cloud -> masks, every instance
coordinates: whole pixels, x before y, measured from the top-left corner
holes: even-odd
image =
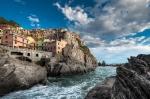
[[[74,7],[68,6],[70,5],[65,5],[65,7],[63,7],[58,3],[55,4],[69,20],[74,22],[75,24],[75,25],[71,27],[70,26],[68,26],[74,30],[79,31],[83,35],[88,35],[92,36],[94,35],[102,39],[109,40],[115,39],[119,37],[124,37],[122,36],[130,35],[137,32],[142,31],[146,29],[150,28],[150,20],[149,15],[150,17],[150,10],[149,12],[150,6],[150,1],[148,0],[95,0],[95,2],[96,2],[94,7],[89,7],[81,8],[78,6]],[[92,18],[88,17],[89,15],[93,17]],[[79,23],[81,24],[77,24],[75,23]],[[86,9],[86,13],[85,11]]]
[[[40,22],[39,18],[35,15],[31,14],[33,15],[31,15],[27,17],[30,22],[30,25],[33,27],[40,27],[39,21]]]
[[[145,46],[135,45],[133,46],[122,46],[108,47],[104,47],[92,48],[90,49],[91,51],[96,57],[99,61],[105,60],[107,63],[123,63],[127,62],[127,58],[129,58],[131,56],[137,56],[139,54],[149,54],[150,52],[150,46],[144,45]]]
[[[87,35],[82,38],[82,39],[85,43],[87,46],[91,47],[95,47],[105,45],[105,41],[100,39],[101,38],[95,38]]]
[[[26,1],[20,0],[14,0],[14,2],[19,3],[23,5],[27,4],[24,2]]]
[[[58,3],[55,4],[67,18],[71,21],[75,23],[74,25],[69,25],[68,27],[73,30],[79,32],[85,42],[90,48],[92,52],[98,58],[96,59],[101,59],[106,61],[110,63],[125,62],[128,57],[133,55],[134,57],[138,54],[146,54],[150,53],[150,47],[148,46],[150,43],[150,38],[145,35],[141,36],[137,36],[140,32],[144,32],[145,30],[150,28],[150,10],[149,12],[150,6],[150,0],[95,0],[95,5],[90,7],[90,6],[82,8],[78,5],[75,7],[70,6],[69,4],[64,7],[63,7]],[[76,18],[81,14],[84,16]],[[77,14],[78,10],[78,8],[80,13],[79,15]]]
[[[78,6],[74,8],[70,7],[67,5],[64,6],[66,7],[63,7],[58,3],[53,4],[58,7],[66,17],[68,19],[71,21],[75,22],[76,25],[84,25],[89,23],[95,20],[93,20],[93,19],[88,17],[87,13],[80,7]]]
[[[89,36],[85,36],[84,39],[85,40],[87,41],[85,43],[89,46],[91,51],[96,57],[99,61],[105,60],[108,63],[123,63],[127,62],[127,58],[129,58],[131,56],[135,56],[139,54],[149,54],[150,52],[150,46],[148,44],[150,44],[150,38],[146,37],[147,36],[133,37],[128,37],[130,38],[125,37],[113,40],[109,42],[107,42],[104,40],[98,39],[100,38],[95,39],[95,38]],[[145,44],[146,42],[147,44]]]

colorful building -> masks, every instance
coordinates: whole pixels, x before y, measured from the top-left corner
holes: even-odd
[[[74,33],[75,32],[71,32],[66,29],[45,29],[47,30],[42,29],[26,30],[20,27],[15,28],[5,29],[3,31],[1,28],[2,32],[0,31],[0,35],[1,39],[0,38],[0,43],[7,46],[19,48],[24,48],[36,50],[40,50],[52,52],[54,57],[57,54],[62,53],[63,49],[64,48],[65,48],[67,44],[72,44],[76,45],[78,44],[77,42],[80,37],[79,35]],[[2,33],[2,36],[1,34]]]
[[[13,32],[9,29],[5,30],[3,32],[2,40],[2,44],[8,46],[18,48],[28,48],[28,42],[27,38],[23,35],[21,35],[17,33]]]
[[[10,29],[12,26],[5,24],[0,24],[0,29],[5,30],[6,29]]]
[[[2,42],[3,31],[4,30],[0,29],[0,45]]]
[[[28,48],[34,50],[36,49],[36,42],[33,37],[29,36],[26,38],[28,41]]]
[[[47,42],[45,42],[45,49],[44,47],[45,50],[53,53],[53,56],[57,54],[62,53],[63,48],[67,45],[67,42],[64,40],[59,40],[61,41],[56,40],[55,41]]]

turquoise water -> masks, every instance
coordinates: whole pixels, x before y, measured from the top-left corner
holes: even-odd
[[[27,90],[19,91],[11,93],[6,96],[1,98],[2,99],[84,99],[84,98],[89,90],[95,86],[98,83],[102,82],[106,77],[113,76],[116,74],[116,68],[114,67],[98,67],[95,71],[87,73],[88,74],[72,76],[67,76],[59,78],[54,77],[50,77],[48,81],[48,84],[44,86],[42,85],[37,85]]]

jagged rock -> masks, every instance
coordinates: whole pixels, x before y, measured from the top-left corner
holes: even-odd
[[[16,90],[25,89],[30,87],[34,85],[35,84],[40,83],[46,80],[47,76],[47,71],[45,67],[43,67],[36,65],[32,63],[29,63],[25,62],[15,59],[9,58],[9,56],[5,55],[1,55],[0,53],[1,58],[0,56],[0,96],[2,96],[8,93]]]
[[[105,89],[100,87],[94,94],[97,95],[104,95],[106,97],[108,96],[110,98],[106,98],[107,99],[150,99],[150,64],[150,55],[145,55],[141,54],[136,57],[132,57],[129,59],[128,60],[129,62],[123,66],[121,66],[117,68],[117,73],[115,82],[110,90],[111,90],[111,94],[109,91],[106,91],[106,93],[99,93],[104,91],[108,88]],[[90,99],[106,99],[104,98],[100,97],[95,97],[97,98],[88,98]],[[91,91],[90,91],[90,93],[94,93]]]
[[[102,84],[98,84],[91,90],[90,90],[85,99],[111,99],[111,95],[112,87],[115,81],[115,77],[110,77],[106,79]]]
[[[78,46],[71,45],[67,45],[64,49],[62,55],[55,56],[57,57],[56,62],[50,62],[47,64],[48,74],[50,76],[54,76],[67,75],[80,73],[84,73],[88,71],[93,70],[98,66],[95,57],[94,59],[94,55],[93,57],[89,51],[89,54],[85,54]]]

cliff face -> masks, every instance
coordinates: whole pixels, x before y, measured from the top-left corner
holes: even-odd
[[[139,55],[136,57],[132,57],[130,58],[128,63],[123,66],[118,67],[117,70],[117,75],[114,79],[115,81],[108,89],[103,89],[103,87],[101,87],[97,90],[95,90],[97,87],[90,91],[87,96],[86,99],[150,99],[150,55]],[[99,92],[106,92],[105,94],[98,95],[96,96]],[[103,98],[100,96],[104,95],[108,98]],[[90,96],[92,98],[87,98]],[[108,91],[107,93],[106,90]],[[112,90],[110,91],[107,90]],[[95,94],[90,94],[93,93]],[[109,97],[108,95],[109,93]]]
[[[87,47],[83,45],[81,46],[78,42],[77,40],[76,42],[73,43],[75,44],[68,45],[64,48],[62,54],[60,54],[56,56],[56,61],[52,63],[52,62],[49,63],[47,67],[48,67],[48,72],[50,76],[71,74],[78,73],[83,73],[88,71],[93,70],[96,68],[97,64],[97,62],[94,56],[92,55]]]
[[[150,71],[149,73],[150,67],[150,55],[140,55],[136,57],[132,57],[129,59],[129,63],[128,63],[123,67],[119,67],[117,70],[116,82],[114,84],[113,88],[112,99],[150,99]]]
[[[5,53],[4,52],[0,52],[0,96],[2,96],[8,93],[16,90],[25,89],[31,87],[35,84],[43,82],[47,77],[47,72],[45,67],[43,67],[36,65],[35,64],[26,62],[11,58]]]

